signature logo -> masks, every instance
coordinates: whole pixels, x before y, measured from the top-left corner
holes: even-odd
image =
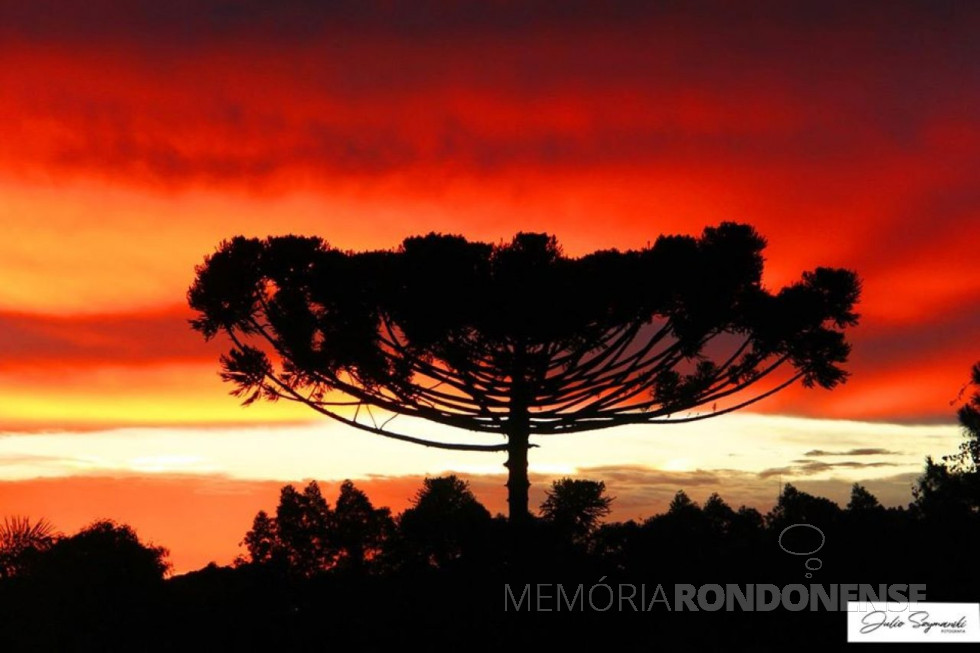
[[[880,628],[903,628],[909,623],[913,629],[923,629],[927,635],[933,628],[939,628],[941,632],[948,633],[960,632],[965,634],[967,626],[967,621],[965,613],[954,621],[947,620],[939,621],[930,621],[929,612],[923,611],[912,612],[907,617],[907,621],[902,619],[899,615],[893,613],[889,615],[887,611],[875,611],[865,615],[861,620],[863,625],[859,632],[863,634],[873,632]]]
[[[929,602],[888,603],[848,602],[847,625],[847,642],[980,642],[980,603],[951,603]]]

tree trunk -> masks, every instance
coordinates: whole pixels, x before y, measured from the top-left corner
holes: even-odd
[[[523,365],[524,361],[524,348],[520,346],[516,349],[514,370],[511,377],[513,381],[507,426],[508,458],[505,464],[508,470],[508,478],[507,485],[511,551],[510,556],[513,569],[524,572],[529,568],[532,557],[528,548],[531,543],[529,536],[531,517],[529,510],[528,450],[529,446],[530,422],[529,403]]]
[[[528,490],[530,485],[528,475],[529,419],[526,407],[513,406],[509,417],[508,432],[508,458],[505,464],[508,470],[508,480],[506,484],[508,491],[508,498],[509,520],[516,530],[522,530],[530,520]]]

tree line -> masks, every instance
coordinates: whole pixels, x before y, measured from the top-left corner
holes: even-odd
[[[749,547],[754,535],[768,534],[796,523],[814,524],[821,529],[880,530],[897,527],[928,531],[970,530],[980,518],[980,361],[971,368],[970,395],[956,413],[964,438],[955,453],[925,460],[925,469],[912,488],[912,500],[908,506],[885,508],[865,487],[855,483],[846,507],[785,484],[774,507],[765,514],[749,506],[731,507],[715,492],[701,505],[679,490],[664,513],[645,520],[605,523],[615,501],[601,481],[565,478],[553,481],[534,519],[534,539],[547,550],[611,560],[629,550],[631,537],[671,543],[703,538],[694,550],[721,546],[719,537],[735,548]],[[324,573],[391,574],[407,569],[439,569],[496,556],[499,563],[515,553],[506,539],[507,519],[502,515],[493,516],[472,492],[467,481],[455,475],[425,478],[403,513],[394,516],[388,507],[377,507],[350,479],[343,482],[332,507],[313,480],[300,490],[290,483],[282,487],[274,515],[259,510],[240,544],[245,550],[234,562],[234,568],[263,567],[303,579]],[[127,578],[162,579],[169,569],[167,548],[141,543],[132,527],[103,518],[69,536],[60,534],[49,521],[7,516],[0,526],[0,579],[70,577],[72,567],[93,566],[108,572],[125,563]]]
[[[259,511],[241,540],[242,555],[230,566],[211,565],[191,573],[168,577],[167,549],[142,542],[131,527],[103,519],[71,535],[60,535],[44,520],[7,519],[0,530],[0,609],[8,628],[0,629],[2,650],[167,650],[198,645],[220,650],[304,650],[331,643],[349,650],[378,650],[409,641],[432,641],[447,647],[465,642],[470,650],[498,650],[514,640],[541,645],[558,642],[570,647],[630,641],[651,626],[620,613],[555,616],[502,613],[499,602],[502,583],[608,582],[663,583],[927,583],[930,600],[971,601],[980,582],[973,560],[980,533],[975,427],[957,454],[927,463],[909,506],[885,508],[865,487],[855,484],[845,507],[786,484],[770,511],[731,506],[716,493],[699,503],[679,490],[665,511],[646,520],[606,521],[615,502],[602,482],[585,479],[554,480],[519,544],[525,549],[516,556],[509,520],[484,508],[464,479],[451,475],[426,479],[401,515],[375,505],[352,481],[343,482],[335,499],[328,502],[315,480],[300,488],[285,484],[274,512]],[[824,650],[836,641],[834,614],[660,615],[660,626],[681,629],[658,637],[659,642],[710,647],[765,631],[766,641],[803,650]]]

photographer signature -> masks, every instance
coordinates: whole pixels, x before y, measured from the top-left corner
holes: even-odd
[[[966,619],[964,615],[955,621],[929,621],[929,613],[925,611],[917,611],[909,614],[907,618],[913,629],[923,629],[927,635],[932,628],[939,628],[942,632],[965,631],[966,625]],[[874,611],[869,613],[862,618],[862,627],[859,633],[866,634],[881,628],[902,628],[906,626],[906,621],[896,614],[890,620],[888,614],[883,611]]]

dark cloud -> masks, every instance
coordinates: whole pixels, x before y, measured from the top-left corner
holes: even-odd
[[[963,305],[954,305],[941,312],[923,314],[917,322],[883,326],[873,331],[855,334],[857,348],[854,354],[870,366],[902,365],[901,361],[908,362],[910,356],[935,355],[939,348],[955,353],[961,344],[970,341],[980,328],[980,312],[976,308],[976,301],[980,301],[980,288],[976,297],[966,297]],[[934,268],[940,270],[953,268],[950,272],[955,273],[958,262],[948,266],[936,260]],[[976,210],[980,215],[980,205]],[[908,247],[908,240],[903,248]],[[894,251],[901,251],[897,246]],[[910,297],[910,302],[916,301]]]
[[[902,452],[894,451],[882,448],[857,448],[844,451],[827,451],[818,449],[810,450],[803,454],[806,456],[858,456],[881,455],[902,455]]]
[[[13,112],[61,125],[58,138],[11,147],[11,160],[82,172],[103,167],[106,173],[182,184],[205,181],[255,182],[280,174],[373,174],[424,165],[453,165],[476,174],[513,166],[588,167],[658,161],[674,163],[719,161],[722,165],[762,167],[819,163],[842,166],[923,149],[923,131],[939,119],[968,118],[979,93],[963,82],[980,72],[974,35],[980,12],[940,12],[917,3],[887,3],[888,12],[836,2],[832,7],[772,4],[753,12],[725,2],[651,7],[649,3],[428,3],[393,6],[389,3],[121,2],[86,4],[3,2],[0,24],[11,39],[5,80]]]
[[[873,462],[869,463],[854,461],[846,461],[831,463],[808,460],[794,460],[795,465],[776,468],[769,468],[758,473],[760,478],[807,476],[837,469],[855,469],[889,467],[900,466],[896,463],[880,462]]]
[[[124,314],[68,316],[50,316],[0,312],[0,371],[13,368],[57,366],[62,370],[78,366],[107,365],[136,365],[158,363],[215,360],[218,345],[205,343],[190,329],[188,321],[192,316],[188,310],[176,308],[170,311]]]
[[[638,465],[619,465],[617,466],[607,466],[585,467],[579,468],[579,473],[584,476],[598,476],[621,485],[654,485],[675,484],[681,481],[686,485],[711,485],[719,483],[719,475],[729,474],[731,470],[701,470],[680,472],[656,469]]]
[[[636,29],[653,26],[668,35],[674,30],[702,27],[704,42],[719,38],[736,53],[765,50],[758,37],[769,36],[778,28],[798,30],[805,37],[844,27],[896,47],[913,45],[939,37],[935,30],[969,20],[975,14],[966,3],[939,0],[927,3],[915,0],[873,1],[856,4],[840,0],[813,0],[793,3],[761,2],[749,7],[722,1],[672,2],[652,3],[636,0],[602,3],[591,0],[503,2],[424,0],[406,4],[365,0],[335,0],[329,3],[312,0],[281,0],[275,3],[247,0],[232,3],[221,0],[173,0],[164,4],[146,0],[94,0],[81,4],[42,0],[29,3],[5,0],[0,5],[0,15],[10,30],[32,35],[84,39],[141,36],[152,41],[176,40],[182,44],[234,37],[239,34],[270,39],[316,39],[326,32],[373,31],[410,38],[440,38],[486,34],[514,35],[528,31],[541,32],[594,29],[612,26]]]

